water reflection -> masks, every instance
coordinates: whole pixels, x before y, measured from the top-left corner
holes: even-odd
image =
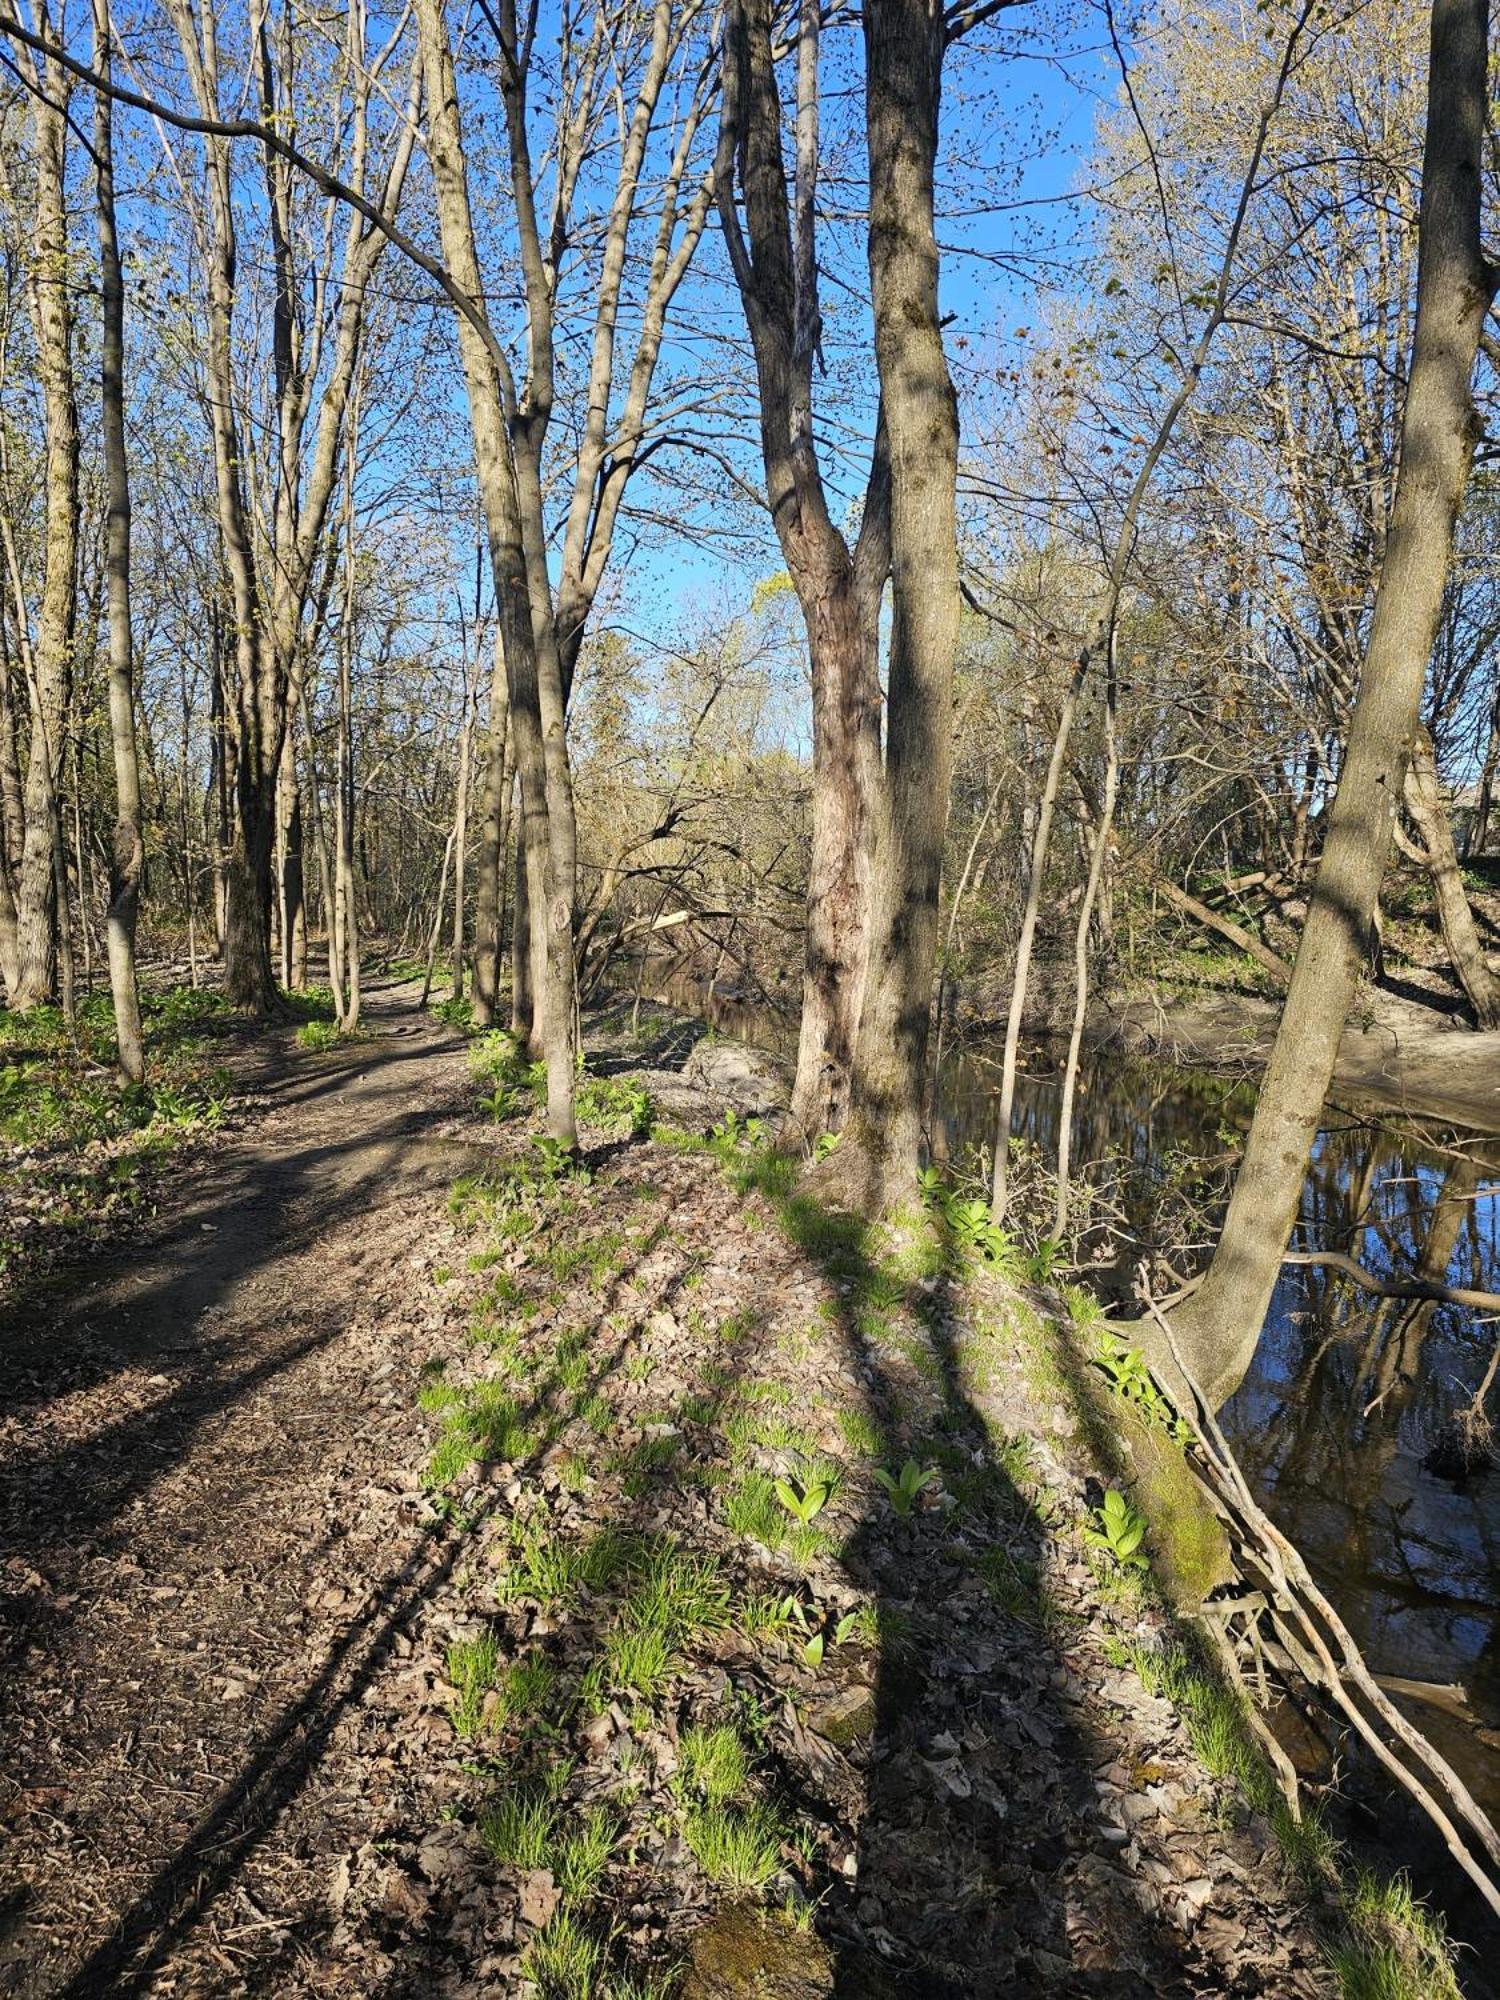
[[[1434,1448],[1453,1443],[1455,1420],[1473,1404],[1494,1358],[1500,1323],[1457,1305],[1368,1300],[1330,1270],[1286,1267],[1251,1368],[1220,1419],[1260,1499],[1298,1544],[1379,1676],[1428,1687],[1401,1697],[1491,1810],[1500,1810],[1500,1471],[1445,1478],[1427,1467]],[[1128,1254],[1102,1225],[1083,1237],[1101,1284],[1127,1290],[1137,1257],[1166,1255],[1185,1277],[1207,1258],[1254,1101],[1254,1086],[1112,1052],[1087,1057],[1079,1082],[1073,1155],[1135,1247]],[[1343,1250],[1381,1275],[1413,1274],[1471,1289],[1500,1290],[1500,1142],[1370,1123],[1330,1108],[1302,1201],[1302,1246]],[[999,1053],[972,1049],[944,1061],[934,1104],[934,1146],[957,1163],[984,1154],[992,1143]],[[1055,1163],[1061,1079],[1055,1051],[1031,1050],[1018,1086],[1014,1133],[1041,1171]],[[723,1031],[786,1051],[796,1039],[789,1023],[733,994],[699,992],[661,996],[713,1018]]]

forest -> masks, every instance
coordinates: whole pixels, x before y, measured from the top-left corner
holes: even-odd
[[[1035,1994],[1449,2000],[1500,1991],[1500,377],[1500,138],[1489,0],[358,0],[0,0],[0,1994],[592,2000],[986,2000]]]

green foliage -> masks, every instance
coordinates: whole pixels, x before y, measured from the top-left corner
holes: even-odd
[[[436,1019],[455,1029],[467,1032],[472,1028],[472,1007],[468,998],[454,996],[438,1002],[430,1003],[429,1010]]]
[[[447,1677],[454,1687],[456,1697],[450,1711],[455,1733],[461,1738],[470,1738],[477,1734],[482,1723],[486,1697],[494,1689],[499,1669],[499,1648],[494,1632],[487,1632],[475,1639],[456,1642],[449,1647],[446,1661]]]
[[[562,1180],[570,1180],[582,1185],[591,1184],[593,1177],[592,1171],[576,1148],[570,1147],[550,1135],[538,1135],[531,1140],[536,1157],[534,1171],[543,1185],[555,1184]]]
[[[308,987],[300,989],[280,990],[279,1001],[283,1010],[294,1019],[305,1024],[333,1024],[337,1018],[332,991],[326,987]]]
[[[910,1516],[918,1499],[923,1492],[938,1482],[939,1475],[935,1467],[920,1467],[915,1459],[907,1458],[898,1475],[893,1475],[882,1467],[874,1469],[874,1477],[886,1493],[892,1507],[898,1516],[905,1518]]]
[[[644,1138],[650,1135],[655,1117],[655,1105],[650,1093],[641,1083],[622,1078],[586,1077],[579,1086],[576,1099],[577,1116],[586,1123],[626,1133],[633,1138]]]
[[[1111,1391],[1134,1406],[1146,1420],[1168,1430],[1180,1442],[1186,1442],[1192,1435],[1191,1428],[1178,1418],[1152,1376],[1141,1350],[1131,1348],[1126,1340],[1106,1327],[1100,1327],[1093,1357],[1094,1362],[1108,1378]]]
[[[303,1023],[295,1032],[295,1041],[304,1049],[316,1052],[326,1051],[339,1045],[342,1038],[340,1030],[334,1022],[314,1018]]]
[[[810,1477],[804,1482],[794,1483],[781,1477],[774,1482],[774,1491],[781,1505],[791,1517],[801,1525],[807,1525],[823,1510],[835,1491],[835,1481],[828,1477]]]
[[[219,1129],[227,1113],[232,1083],[229,1072],[212,1059],[216,1026],[229,1012],[221,995],[180,987],[141,996],[149,1076],[145,1085],[119,1083],[112,1005],[104,993],[83,999],[71,1031],[59,1008],[41,1007],[20,1015],[0,1007],[0,1139],[28,1156],[0,1166],[13,1232],[0,1237],[0,1273],[43,1259],[60,1236],[97,1237],[106,1217],[129,1210],[144,1200],[152,1165],[188,1141]]]
[[[1121,1567],[1145,1570],[1147,1559],[1141,1547],[1147,1528],[1146,1519],[1117,1488],[1111,1488],[1106,1492],[1102,1505],[1094,1511],[1097,1525],[1086,1530],[1086,1537],[1090,1544],[1107,1552]]]
[[[977,1261],[987,1264],[1005,1276],[1016,1278],[1028,1274],[1025,1256],[1004,1229],[992,1217],[988,1202],[977,1196],[963,1196],[949,1186],[940,1171],[930,1167],[920,1171],[918,1181],[922,1199],[960,1262]]]

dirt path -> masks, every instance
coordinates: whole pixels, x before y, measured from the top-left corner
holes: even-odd
[[[411,1419],[405,1307],[409,1261],[440,1218],[454,1166],[444,1147],[418,1144],[469,1098],[460,1044],[387,993],[370,1008],[370,1038],[329,1057],[289,1050],[262,1087],[270,1107],[245,1137],[206,1162],[147,1245],[90,1274],[67,1300],[16,1315],[0,1352],[0,1606],[4,1612],[0,1731],[6,1746],[0,1790],[0,1991],[19,1995],[239,1991],[244,1943],[263,1923],[256,1871],[306,1869],[321,1897],[333,1852],[380,1820],[380,1771],[340,1772],[324,1753],[426,1584],[432,1562],[413,1495],[395,1490]],[[266,1855],[261,1842],[292,1800],[299,1806]],[[307,1774],[322,1764],[315,1803],[303,1795]],[[367,1575],[384,1579],[377,1591],[347,1585]]]

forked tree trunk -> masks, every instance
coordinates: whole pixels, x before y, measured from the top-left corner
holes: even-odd
[[[1462,879],[1448,814],[1442,795],[1432,740],[1426,726],[1417,727],[1404,789],[1404,804],[1422,843],[1425,865],[1432,884],[1441,930],[1450,962],[1480,1028],[1500,1027],[1500,983],[1488,966]]]
[[[507,669],[517,768],[524,790],[522,838],[536,918],[547,927],[546,978],[538,998],[539,1027],[547,1065],[549,1134],[566,1148],[576,1149],[572,923],[574,835],[559,668],[554,644],[548,661],[538,662],[538,632],[545,621],[532,615],[540,593],[548,593],[545,542],[525,535],[513,440],[507,436],[499,354],[467,313],[458,315],[458,333]],[[425,71],[429,126],[428,149],[446,265],[458,289],[476,305],[482,297],[451,46],[440,0],[417,0],[417,18]],[[541,505],[538,487],[526,495],[529,516]],[[531,466],[533,487],[541,468]]]
[[[867,963],[844,1141],[830,1160],[844,1198],[877,1212],[912,1194],[921,1146],[943,848],[948,818],[952,756],[952,694],[960,610],[956,526],[958,415],[941,336],[934,196],[944,24],[942,12],[918,0],[865,0],[867,134],[871,193],[868,239],[877,362],[889,462],[892,601],[885,764],[877,784]]]
[[[1288,1242],[1385,872],[1452,554],[1454,529],[1479,428],[1470,390],[1476,352],[1497,279],[1481,248],[1481,160],[1485,134],[1488,0],[1434,0],[1419,234],[1417,309],[1395,496],[1361,681],[1351,717],[1347,749],[1284,1010],[1221,1235],[1205,1283],[1172,1315],[1176,1338],[1208,1394],[1220,1401],[1238,1386],[1255,1350]]]
[[[802,1018],[792,1102],[792,1121],[806,1143],[843,1124],[863,995],[868,945],[871,811],[880,768],[878,633],[881,596],[890,562],[890,486],[885,425],[878,428],[858,541],[852,550],[834,521],[817,454],[813,420],[814,366],[820,335],[814,224],[818,144],[818,6],[802,0],[798,21],[795,210],[783,159],[781,105],[770,0],[733,0],[726,14],[723,107],[714,185],[721,222],[753,345],[759,394],[761,443],[769,510],[807,629],[812,686],[813,790]],[[735,200],[737,178],[743,193],[744,226]]]
[[[96,91],[94,132],[102,301],[101,394],[107,501],[106,542],[109,657],[109,709],[116,796],[106,931],[119,1067],[126,1081],[140,1083],[146,1072],[135,954],[135,939],[144,862],[139,771],[134,710],[130,575],[131,516],[125,424],[124,365],[124,295],[116,230],[110,96]],[[95,66],[107,80],[113,55],[109,0],[94,0]]]

